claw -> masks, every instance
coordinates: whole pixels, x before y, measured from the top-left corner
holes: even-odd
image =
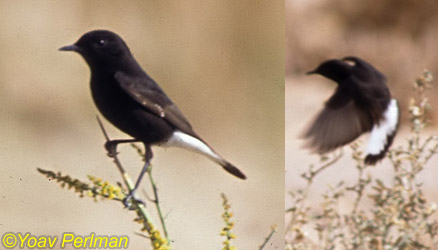
[[[134,190],[127,195],[123,201],[124,206],[130,210],[135,210],[137,205],[140,204],[144,204],[142,205],[146,206],[146,203],[142,200],[135,197],[135,195]],[[136,202],[133,202],[134,201]]]
[[[114,141],[106,141],[104,145],[107,151],[107,155],[110,157],[113,157],[117,155],[118,153],[116,148],[118,143]]]

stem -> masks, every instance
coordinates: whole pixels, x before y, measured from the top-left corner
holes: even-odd
[[[152,167],[151,165],[148,171],[149,178],[153,189],[154,197],[154,202],[159,215],[161,226],[162,224],[163,231],[169,246],[171,241],[169,239],[168,232],[166,226],[165,221],[160,205],[158,193],[158,189],[152,176]]]
[[[308,182],[313,182],[313,178],[317,175],[322,171],[328,167],[332,165],[338,161],[343,155],[343,151],[341,150],[338,156],[337,154],[333,159],[321,166],[316,170],[311,170],[308,174],[306,173],[302,174],[301,176],[306,179],[307,179]]]
[[[276,227],[277,226],[273,226],[271,231],[269,235],[265,238],[265,240],[260,247],[259,250],[262,250],[267,244],[274,234],[275,233],[277,232]]]
[[[114,159],[113,160],[121,174],[122,177],[127,188],[130,192],[134,189],[134,185],[132,180],[125,170],[124,169],[119,160],[116,152],[114,152],[108,156]],[[144,225],[145,229],[149,232],[151,229],[150,224],[152,221],[150,216],[146,210],[144,205],[143,204],[138,202],[134,199],[133,200],[134,205],[138,208],[139,214],[143,217],[144,221]],[[99,117],[100,116],[96,116],[98,122],[103,134],[104,134],[106,141],[109,143],[110,139]]]

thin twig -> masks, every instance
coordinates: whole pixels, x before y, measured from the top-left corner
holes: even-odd
[[[316,170],[311,170],[310,173],[303,173],[301,176],[310,182],[312,182],[314,177],[319,173],[328,167],[332,165],[338,161],[343,155],[343,151],[341,150],[339,154],[340,155],[335,156],[333,159],[321,166]],[[307,175],[308,174],[310,175]]]
[[[271,232],[270,233],[265,239],[265,240],[260,247],[259,250],[262,250],[267,244],[274,234],[275,232],[276,234],[277,230],[276,226],[272,226]]]
[[[434,145],[432,149],[429,150],[429,154],[425,157],[424,164],[426,164],[432,157],[434,155],[438,153],[438,138],[434,136],[430,137],[431,138],[435,138],[436,142],[437,141],[435,145]]]
[[[163,216],[160,204],[158,193],[158,189],[152,176],[152,167],[151,165],[148,171],[149,178],[151,183],[154,195],[154,202],[159,215],[161,226],[162,224],[163,231],[168,243],[169,246],[171,242],[169,238],[168,233],[166,226],[164,217]]]
[[[116,152],[111,153],[113,154],[109,154],[109,157],[113,158],[114,163],[115,163],[119,170],[126,186],[130,193],[134,189],[135,185],[134,185],[132,180],[128,174],[126,172],[122,166],[119,159],[118,158]],[[142,203],[138,202],[134,199],[132,201],[139,211],[144,220],[144,224],[145,228],[149,231],[151,230],[150,224],[152,221],[150,216],[146,210],[144,205]],[[99,117],[100,116],[96,116],[100,127],[104,135],[107,142],[111,141]]]
[[[113,159],[121,174],[125,183],[125,184],[128,188],[131,187],[135,187],[131,184],[133,184],[132,180],[131,180],[128,175],[128,178],[125,178],[126,172],[122,166],[117,156],[116,157],[117,152],[113,152],[113,154],[109,155]],[[96,116],[98,122],[102,132],[103,133],[106,140],[106,142],[107,142],[111,141],[101,121],[99,116]]]
[[[152,173],[152,166],[151,164],[147,172],[149,176],[149,180],[150,180],[154,195],[154,197],[152,200],[146,193],[146,196],[149,200],[155,204],[157,211],[159,215],[161,225],[165,236],[168,242],[168,245],[170,245],[170,242],[167,229],[165,222],[165,218],[162,213],[158,192],[158,189],[153,178]],[[137,144],[132,143],[131,145],[137,152],[140,156],[144,156],[144,153],[143,153],[141,148],[136,145]]]

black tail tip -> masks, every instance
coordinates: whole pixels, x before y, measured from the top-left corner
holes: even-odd
[[[386,152],[384,153],[380,153],[382,154],[376,155],[368,154],[365,158],[364,162],[366,163],[364,164],[370,165],[374,165],[378,162],[382,160],[384,157]]]
[[[239,178],[244,180],[248,178],[242,172],[237,168],[231,164],[227,162],[226,164],[222,166],[227,172]]]

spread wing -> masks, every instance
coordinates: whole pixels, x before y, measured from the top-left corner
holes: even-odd
[[[307,147],[308,147],[319,153],[326,153],[353,141],[363,133],[370,130],[372,126],[370,119],[366,113],[355,105],[354,101],[344,93],[337,91],[329,100],[322,111],[317,116],[311,125],[304,134],[303,136],[307,141]]]
[[[131,77],[119,70],[114,76],[123,90],[146,110],[164,119],[180,131],[193,136],[198,137],[194,132],[190,124],[179,109],[166,95],[163,91],[154,81],[154,80],[148,77]]]

